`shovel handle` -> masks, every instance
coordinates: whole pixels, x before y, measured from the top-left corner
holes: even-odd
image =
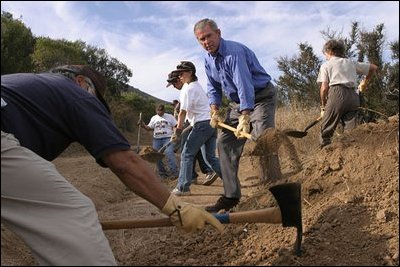
[[[141,131],[141,125],[139,125],[138,131],[137,144],[136,149],[136,153],[139,153],[140,149],[140,145]],[[139,121],[141,124],[142,118],[142,112],[140,112],[139,117]]]
[[[219,126],[223,128],[227,129],[233,132],[237,131],[235,130],[237,129],[233,127],[222,122],[218,122],[218,126]],[[242,135],[248,139],[251,140],[253,140],[251,134],[245,132],[241,132],[241,136]]]
[[[158,151],[160,153],[164,153],[164,152],[168,146],[172,143],[171,139],[168,143],[161,147]],[[190,131],[193,127],[189,125],[188,127],[187,125],[187,127],[183,129],[181,134],[186,133],[184,132]]]
[[[305,128],[304,132],[306,132],[311,128],[317,124],[321,119],[323,117],[320,117],[318,118],[310,124]]]
[[[264,209],[249,211],[219,214],[211,214],[223,224],[238,223],[272,223],[276,224],[281,223],[281,216],[279,208],[275,207]],[[160,218],[137,220],[129,220],[131,219],[121,220],[105,221],[101,222],[102,228],[103,230],[120,229],[144,228],[161,227],[168,227],[173,225],[169,217],[163,217],[165,218]]]

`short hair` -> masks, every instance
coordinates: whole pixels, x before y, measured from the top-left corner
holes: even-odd
[[[162,104],[158,104],[156,110],[159,111],[165,111],[165,106]]]
[[[345,57],[345,46],[343,41],[341,40],[339,40],[331,39],[324,44],[322,51],[324,54],[328,52],[332,53],[334,56],[341,57]]]
[[[211,29],[215,31],[216,29],[217,31],[218,27],[215,21],[211,19],[207,18],[205,18],[197,22],[194,26],[194,33],[195,31],[200,29],[201,30],[207,25],[209,25]]]

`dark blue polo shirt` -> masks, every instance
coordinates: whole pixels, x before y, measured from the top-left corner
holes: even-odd
[[[130,150],[130,144],[116,127],[106,109],[98,99],[84,90],[71,80],[61,74],[47,73],[38,74],[24,73],[1,75],[1,96],[7,102],[7,106],[1,109],[1,130],[12,134],[19,140],[21,145],[28,148],[45,159],[51,161],[61,154],[72,142],[77,142],[85,147],[101,166],[105,166],[101,159],[108,152],[119,150]]]

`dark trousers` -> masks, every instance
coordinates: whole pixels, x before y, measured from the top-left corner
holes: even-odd
[[[219,154],[225,197],[230,198],[235,198],[240,199],[241,195],[241,188],[238,176],[238,171],[239,163],[243,149],[247,139],[238,139],[231,130],[223,129],[217,140],[217,145]],[[271,83],[269,83],[266,88],[256,94],[254,111],[251,112],[250,117],[251,128],[252,128],[251,134],[255,139],[263,133],[265,129],[275,127],[276,93],[276,87]],[[235,103],[230,103],[230,107],[227,112],[227,116],[224,122],[229,125],[236,128],[238,124],[238,119],[240,115],[239,108],[239,104]],[[279,159],[277,155],[272,155],[270,160],[275,162],[275,164],[279,164]]]

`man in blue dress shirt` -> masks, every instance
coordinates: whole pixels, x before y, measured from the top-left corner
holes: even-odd
[[[271,81],[271,77],[260,64],[254,52],[241,43],[226,40],[221,37],[221,31],[213,20],[206,18],[197,22],[194,27],[194,33],[198,41],[207,52],[205,56],[205,67],[207,78],[207,89],[212,116],[210,123],[215,128],[219,120],[218,109],[222,102],[223,93],[231,102],[224,123],[236,127],[236,131],[222,130],[217,142],[221,165],[221,170],[224,188],[224,194],[215,205],[205,208],[210,212],[217,212],[222,209],[228,211],[239,203],[241,196],[240,182],[238,176],[239,162],[246,140],[242,133],[250,133],[255,141],[266,129],[275,127],[276,89]],[[277,153],[267,155],[268,166],[279,166],[279,159]],[[280,178],[280,172],[276,173],[275,177],[268,177],[269,180],[275,180]]]

